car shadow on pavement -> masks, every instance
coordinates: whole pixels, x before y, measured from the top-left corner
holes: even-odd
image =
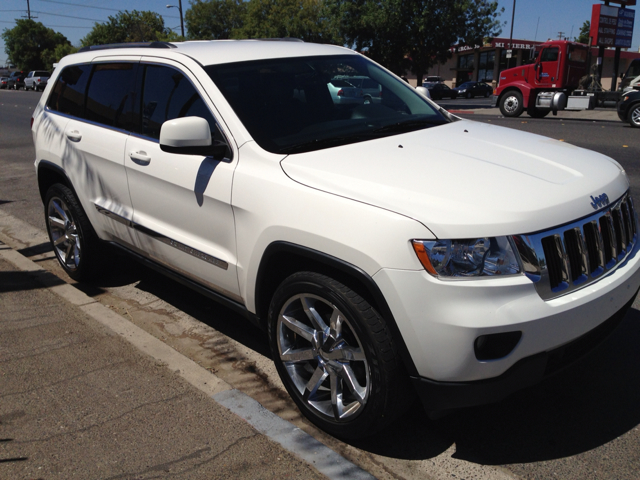
[[[129,285],[137,282],[135,288],[150,293],[197,320],[264,356],[270,357],[266,334],[244,317],[191,289],[139,263],[120,253],[115,253],[119,261],[113,262],[118,266],[109,271],[97,282],[79,284],[75,285],[89,295],[102,293],[105,288]]]
[[[640,311],[631,309],[616,332],[588,356],[540,384],[517,393],[496,404],[460,410],[436,421],[430,421],[418,403],[393,426],[375,436],[352,444],[357,447],[383,456],[417,460],[432,458],[455,444],[455,458],[485,465],[498,465],[534,462],[562,458],[589,451],[606,444],[634,429],[640,424],[640,348]]]

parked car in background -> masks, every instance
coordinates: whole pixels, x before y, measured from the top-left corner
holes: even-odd
[[[439,76],[427,76],[424,80],[424,82],[433,83],[442,83],[445,81]]]
[[[37,91],[40,90],[44,90],[47,84],[48,78],[50,77],[50,73],[47,71],[32,71],[24,78],[24,86],[25,90],[29,90],[29,89]]]
[[[8,84],[9,78],[7,77],[0,77],[0,89],[4,89],[8,88]]]
[[[617,112],[620,119],[624,122],[628,122],[633,128],[640,128],[640,91],[630,91],[625,93],[617,106]]]
[[[361,92],[352,84],[346,80],[339,78],[333,78],[327,85],[334,104],[352,104],[363,103]]]
[[[453,99],[457,98],[457,92],[446,85],[447,84],[442,83],[424,82],[422,86],[429,90],[430,96],[432,99],[436,100],[444,98],[449,98]]]
[[[359,95],[362,99],[362,103],[370,103],[379,101],[381,97],[381,87],[379,83],[367,76],[339,76],[334,79],[341,79],[347,81],[357,89],[359,90]]]
[[[493,93],[493,88],[489,85],[485,83],[473,81],[469,81],[462,84],[458,87],[454,89],[457,93],[458,96],[469,98],[473,98],[477,96],[488,97]]]
[[[17,90],[24,87],[25,72],[21,71],[15,71],[10,75],[7,86],[9,89],[13,89]]]

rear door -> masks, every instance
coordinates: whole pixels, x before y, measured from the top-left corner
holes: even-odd
[[[126,141],[125,160],[133,209],[135,245],[146,256],[235,300],[240,301],[236,267],[235,227],[231,201],[232,176],[236,163],[230,150],[224,160],[218,161],[206,156],[169,153],[161,150],[159,143],[161,126],[165,121],[175,118],[194,116],[205,118],[209,123],[213,138],[227,142],[213,113],[213,106],[199,83],[189,70],[178,63],[167,60],[162,64],[143,60],[138,77],[138,88],[141,93],[135,107],[135,133]]]
[[[125,240],[130,237],[129,223],[133,215],[124,163],[125,147],[130,128],[134,82],[139,56],[126,61],[103,58],[83,67],[82,76],[90,75],[85,91],[80,84],[75,95],[83,99],[77,115],[71,118],[65,126],[66,153],[64,157],[64,169],[70,175],[85,210],[94,228],[104,240]]]

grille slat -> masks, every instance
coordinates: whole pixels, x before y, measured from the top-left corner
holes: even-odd
[[[597,281],[607,272],[617,267],[633,249],[637,241],[637,218],[633,203],[628,193],[620,199],[591,216],[579,221],[547,231],[529,235],[518,235],[515,242],[522,257],[527,258],[525,273],[533,281],[540,296],[545,300],[557,297]]]

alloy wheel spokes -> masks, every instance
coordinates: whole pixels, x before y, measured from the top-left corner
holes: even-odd
[[[49,201],[47,216],[48,223],[52,244],[57,256],[64,265],[71,270],[75,270],[79,265],[81,257],[81,244],[80,237],[73,218],[67,206],[62,199],[55,197]]]
[[[346,421],[359,413],[366,403],[370,389],[369,366],[361,344],[355,332],[347,319],[338,308],[321,298],[314,295],[307,294],[294,296],[282,307],[277,326],[277,340],[281,359],[296,389],[304,401],[316,412],[335,421]]]

